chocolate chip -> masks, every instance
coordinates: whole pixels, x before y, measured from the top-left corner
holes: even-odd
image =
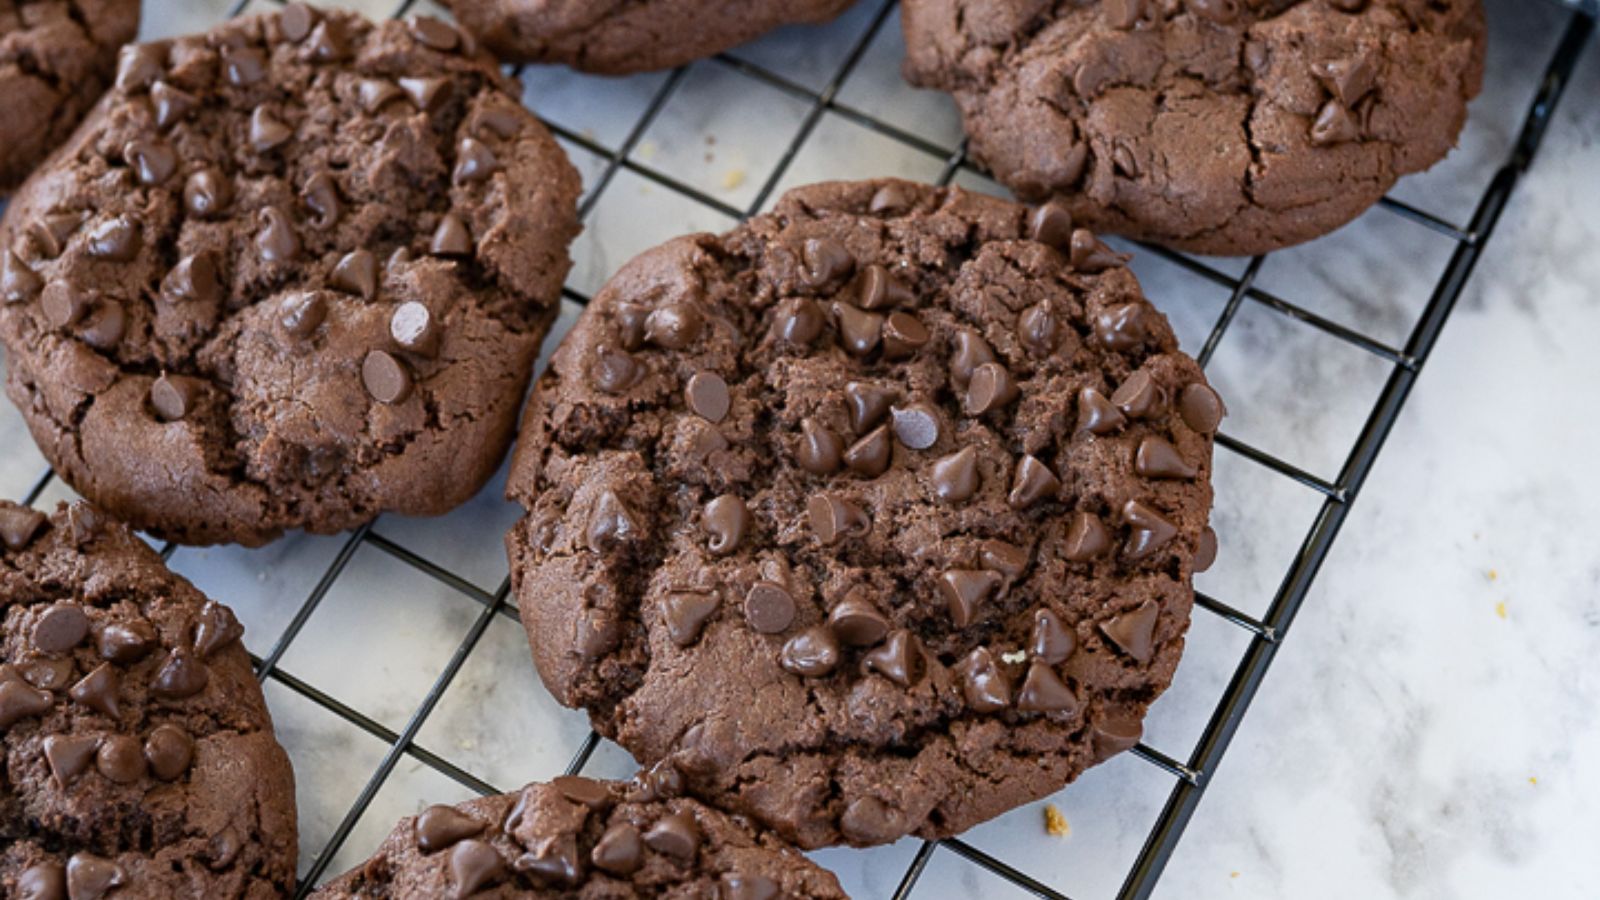
[[[137,225],[125,216],[118,216],[96,224],[89,232],[87,250],[91,256],[119,262],[126,262],[131,260],[137,255],[142,243],[141,233]]]
[[[75,325],[86,316],[91,305],[88,297],[74,286],[64,281],[51,281],[43,290],[40,302],[41,309],[48,324],[54,329],[63,329]]]
[[[45,736],[42,745],[44,754],[57,787],[63,791],[88,768],[100,745],[100,737],[96,735],[53,735]]]
[[[1073,232],[1070,255],[1070,259],[1074,268],[1090,273],[1096,273],[1126,265],[1130,257],[1112,250],[1087,229],[1079,229]]]
[[[390,335],[396,345],[402,349],[422,356],[431,357],[437,353],[440,339],[440,330],[432,313],[426,305],[419,301],[408,300],[395,307],[390,319]]]
[[[127,93],[134,93],[147,88],[165,73],[166,47],[158,44],[137,44],[124,46],[118,53],[118,69],[115,83],[118,90]]]
[[[349,54],[348,44],[342,27],[337,20],[326,19],[320,22],[313,30],[308,40],[307,47],[310,58],[318,62],[334,62],[347,58]]]
[[[837,472],[842,463],[843,443],[839,436],[814,419],[802,419],[800,440],[795,455],[800,467],[811,474],[822,476]]]
[[[867,267],[861,274],[857,294],[858,306],[866,311],[911,304],[915,299],[908,288],[881,265],[874,264]]]
[[[1202,434],[1214,434],[1227,411],[1220,397],[1211,387],[1201,382],[1195,382],[1186,386],[1179,398],[1179,412],[1185,423],[1193,430]]]
[[[120,678],[116,669],[110,661],[101,664],[77,682],[68,692],[71,699],[84,706],[115,720],[120,719],[120,709],[118,701]]]
[[[1123,516],[1133,530],[1124,552],[1129,560],[1138,561],[1149,557],[1166,545],[1177,533],[1177,526],[1152,507],[1138,500],[1127,501],[1123,508]]]
[[[823,288],[847,277],[854,271],[856,262],[846,247],[839,241],[826,237],[806,239],[801,250],[802,268],[801,279],[806,285],[814,289]]]
[[[943,572],[939,579],[939,587],[953,625],[957,628],[964,628],[971,624],[979,607],[988,601],[1001,584],[1001,578],[996,572],[981,570],[966,570],[954,569]]]
[[[858,357],[868,356],[879,344],[883,335],[884,318],[880,314],[864,311],[845,303],[834,303],[833,308],[834,316],[839,325],[841,342],[847,352]]]
[[[213,870],[224,870],[231,866],[243,848],[243,844],[233,826],[228,825],[212,837],[208,842],[204,857],[209,868]]]
[[[231,199],[232,193],[231,183],[215,170],[210,168],[197,171],[191,174],[186,181],[184,192],[185,208],[194,216],[204,218],[220,215]]]
[[[635,540],[641,530],[627,506],[613,491],[607,490],[601,493],[591,513],[586,535],[589,548],[598,552]]]
[[[1218,551],[1218,541],[1216,532],[1208,525],[1201,533],[1192,562],[1192,568],[1195,573],[1206,572],[1214,564]]]
[[[1126,303],[1112,306],[1096,315],[1093,326],[1096,339],[1104,346],[1112,351],[1123,352],[1135,349],[1142,345],[1148,335],[1145,326],[1145,303]]]
[[[31,632],[30,641],[34,649],[42,653],[53,654],[64,653],[76,647],[89,633],[89,620],[79,605],[74,603],[56,603],[46,608],[35,621]]]
[[[1130,30],[1138,23],[1144,12],[1144,0],[1106,0],[1101,5],[1102,16],[1107,25],[1118,30]]]
[[[261,51],[252,47],[225,47],[222,51],[224,75],[229,84],[235,87],[247,87],[261,81],[266,76],[266,60]]]
[[[819,494],[811,497],[808,502],[808,518],[810,526],[821,544],[829,546],[844,538],[857,538],[865,536],[870,530],[871,524],[866,513],[852,502],[834,494]]]
[[[1060,678],[1051,666],[1036,659],[1030,666],[1021,688],[1017,695],[1017,708],[1025,712],[1064,713],[1068,717],[1075,716],[1081,706],[1075,694]]]
[[[977,452],[973,447],[968,447],[935,461],[930,471],[934,491],[940,499],[950,503],[964,502],[976,494],[980,483]]]
[[[1017,331],[1019,341],[1028,352],[1035,356],[1046,356],[1054,352],[1060,342],[1061,324],[1047,301],[1042,301],[1023,312],[1019,317]]]
[[[605,783],[582,776],[559,776],[551,781],[551,785],[568,800],[593,809],[603,809],[612,803],[612,796]]]
[[[752,629],[762,634],[775,634],[783,632],[792,624],[797,611],[793,596],[782,586],[770,581],[758,581],[751,588],[745,597],[743,608],[746,620]]]
[[[134,169],[140,183],[146,185],[158,185],[166,181],[176,170],[178,160],[176,155],[170,146],[158,140],[143,138],[139,138],[125,144],[123,150],[123,158]]]
[[[94,305],[88,317],[78,332],[80,338],[87,344],[96,349],[109,352],[115,349],[121,342],[126,333],[127,317],[122,305],[114,300],[103,299]]]
[[[376,297],[378,285],[376,258],[369,250],[359,249],[344,255],[331,272],[328,285],[336,289],[362,298],[369,301]]]
[[[816,302],[807,298],[792,297],[784,300],[779,304],[774,314],[773,333],[778,340],[791,344],[804,345],[811,343],[821,334],[825,326],[825,319],[821,309]]]
[[[685,810],[661,817],[643,836],[644,843],[651,849],[683,862],[693,862],[702,838],[699,828],[692,814]]]
[[[419,110],[428,113],[432,113],[442,106],[448,94],[448,80],[442,77],[403,77],[396,80],[399,87]]]
[[[969,379],[964,404],[964,412],[970,416],[980,416],[1001,409],[1016,399],[1019,393],[1016,383],[1006,368],[997,363],[991,362],[976,366]]]
[[[490,148],[475,138],[464,137],[457,148],[457,161],[452,174],[452,179],[455,184],[476,184],[489,179],[500,167],[497,157]]]
[[[1062,205],[1052,201],[1042,205],[1033,212],[1029,221],[1029,236],[1031,240],[1047,245],[1063,252],[1069,251],[1073,232],[1073,221],[1070,212]]]
[[[170,423],[183,420],[195,406],[202,389],[202,383],[197,379],[185,376],[163,374],[152,383],[149,394],[149,400],[159,422]]]
[[[679,647],[689,647],[697,640],[705,624],[714,614],[720,606],[718,598],[710,593],[686,591],[667,594],[662,601],[662,618],[670,639]]]
[[[722,495],[709,502],[704,509],[702,525],[709,538],[708,547],[714,556],[728,555],[737,549],[751,523],[750,513],[744,501],[735,495]]]
[[[1219,24],[1226,24],[1237,20],[1240,13],[1239,0],[1187,0],[1187,7],[1201,17]]]
[[[721,376],[714,372],[702,371],[691,377],[685,386],[685,396],[686,404],[693,413],[714,424],[722,421],[730,411],[731,399],[728,386]]]
[[[209,681],[209,673],[205,664],[195,658],[188,649],[179,647],[172,649],[151,681],[151,689],[158,696],[169,699],[181,699],[198,694],[205,689]]]
[[[504,139],[514,138],[521,133],[526,120],[522,110],[509,104],[497,104],[479,108],[471,122],[471,131],[481,137],[494,135]]]
[[[912,450],[925,450],[931,448],[939,439],[941,430],[939,414],[931,405],[924,403],[915,403],[903,408],[894,407],[891,411],[895,436],[901,444]]]
[[[1352,108],[1376,86],[1376,71],[1369,58],[1364,54],[1357,57],[1316,63],[1312,68],[1313,73],[1345,108]]]
[[[143,753],[151,772],[157,779],[170,782],[178,779],[189,769],[193,756],[194,742],[189,733],[176,725],[162,724],[153,729],[145,741]]]
[[[1310,140],[1313,145],[1323,147],[1356,141],[1361,137],[1360,128],[1350,110],[1336,99],[1330,99],[1323,105],[1310,129]]]
[[[719,900],[777,900],[780,895],[780,889],[777,883],[764,876],[747,874],[728,873],[721,876],[720,889],[718,896]]]
[[[361,82],[358,88],[358,100],[363,110],[370,114],[376,112],[389,102],[407,93],[392,81],[377,79],[366,79]]]
[[[889,630],[889,622],[866,597],[864,589],[857,589],[846,596],[829,614],[829,627],[841,642],[852,646],[865,647],[873,646],[883,641]]]
[[[215,601],[207,600],[198,615],[193,642],[194,651],[202,659],[207,659],[221,649],[234,643],[242,637],[244,629],[231,609]]]
[[[0,502],[0,540],[8,550],[15,552],[25,549],[33,540],[47,521],[47,517],[42,513],[33,509],[5,502]]]
[[[996,361],[993,351],[985,340],[976,332],[970,329],[961,329],[954,335],[955,349],[950,362],[951,383],[958,389],[962,390],[966,389],[974,372],[979,366]]]
[[[450,880],[453,886],[451,900],[463,900],[502,877],[505,871],[504,862],[492,845],[476,838],[456,843],[451,851],[449,864]]]
[[[1136,608],[1100,623],[1099,628],[1105,636],[1123,652],[1141,664],[1149,662],[1153,655],[1155,646],[1154,635],[1159,616],[1159,607],[1154,600],[1146,599]]]
[[[800,633],[785,643],[780,655],[780,663],[786,671],[805,677],[825,677],[835,672],[840,660],[839,642],[834,633],[823,627],[817,626]]]
[[[1184,460],[1177,448],[1165,439],[1154,435],[1147,435],[1141,441],[1137,449],[1135,459],[1135,469],[1140,475],[1150,478],[1181,479],[1193,479],[1198,473],[1198,469]]]
[[[993,713],[1007,708],[1011,702],[1011,684],[987,648],[980,647],[974,649],[958,666],[962,681],[963,692],[969,707],[980,713]]]
[[[1035,658],[1049,665],[1056,665],[1063,662],[1072,655],[1076,646],[1076,639],[1074,633],[1066,627],[1060,618],[1054,611],[1047,609],[1037,609],[1033,615],[1034,623],[1029,648],[1030,654]]]
[[[1111,711],[1103,718],[1092,725],[1091,732],[1095,763],[1102,762],[1137,745],[1142,737],[1142,724],[1136,717],[1117,711]]]
[[[97,900],[114,889],[120,887],[126,882],[127,876],[122,867],[113,862],[85,852],[77,852],[69,858],[66,868],[68,894],[72,900]]]
[[[903,311],[896,311],[888,314],[881,331],[884,358],[893,361],[912,357],[931,340],[931,334],[925,325],[915,316]]]
[[[267,263],[289,262],[295,259],[300,251],[301,245],[288,214],[278,207],[268,207],[261,209],[259,216],[261,228],[256,237],[255,241],[258,252],[262,260]]]
[[[1062,553],[1068,560],[1076,562],[1087,562],[1104,554],[1111,547],[1111,535],[1098,516],[1084,511],[1078,511],[1073,515],[1066,534]]]
[[[903,184],[891,182],[878,189],[869,202],[868,209],[873,215],[899,214],[909,210],[914,203],[914,199]]]
[[[79,499],[72,502],[67,508],[68,529],[75,545],[82,547],[100,534],[101,526],[100,515],[88,501]]]
[[[198,99],[193,95],[162,81],[157,81],[151,86],[150,93],[154,105],[155,123],[159,129],[166,130],[186,118],[199,104]]]
[[[11,251],[6,250],[0,260],[0,298],[7,304],[26,302],[37,296],[44,286],[44,280]]]
[[[1023,456],[1017,465],[1008,499],[1009,505],[1015,509],[1025,509],[1044,499],[1051,497],[1060,489],[1060,482],[1056,475],[1043,463],[1029,453]]]
[[[846,450],[843,458],[846,466],[852,471],[869,478],[874,478],[884,473],[888,468],[892,459],[892,444],[888,426],[880,426],[861,438]]]
[[[1028,565],[1029,554],[1026,549],[1003,541],[995,540],[985,540],[979,546],[979,563],[985,569],[997,573],[1010,582],[1021,577]]]
[[[97,648],[101,658],[124,665],[130,665],[144,658],[154,648],[156,641],[155,635],[150,626],[140,621],[125,623],[110,623],[101,627],[96,637]]]
[[[203,251],[181,259],[165,277],[162,284],[162,297],[169,302],[190,302],[206,304],[217,303],[221,298],[222,288],[213,254]]]
[[[453,214],[446,214],[441,219],[432,236],[430,244],[430,254],[438,256],[466,256],[472,254],[473,246],[471,234],[460,218]]]
[[[337,183],[333,176],[327,172],[317,172],[308,179],[300,195],[302,199],[315,215],[311,222],[313,227],[322,230],[332,228],[338,221],[341,215],[342,207]]]
[[[280,304],[278,311],[278,322],[285,334],[292,338],[303,339],[313,334],[326,318],[327,308],[325,301],[318,294],[302,293],[289,294]]]
[[[426,854],[446,849],[467,838],[472,837],[484,831],[487,824],[449,806],[433,805],[424,810],[416,819],[414,829],[418,848]]]
[[[595,358],[589,368],[590,379],[600,391],[619,395],[635,384],[641,375],[641,368],[631,355],[622,350],[602,345],[596,349]]]
[[[576,836],[572,834],[563,834],[544,838],[538,841],[532,852],[520,856],[512,865],[515,870],[539,879],[561,885],[572,886],[579,884],[582,879]]]
[[[1161,387],[1143,368],[1132,374],[1111,396],[1111,402],[1130,418],[1145,418],[1152,417],[1161,410],[1165,402],[1164,392]]]
[[[881,675],[903,688],[908,688],[920,678],[922,667],[922,647],[917,638],[905,629],[897,629],[891,632],[883,645],[866,653],[862,660],[862,671]]]
[[[284,144],[294,135],[294,131],[264,106],[259,106],[253,112],[249,121],[248,139],[251,146],[257,153],[266,153]]]
[[[862,382],[849,382],[845,388],[845,392],[850,422],[853,431],[859,435],[875,426],[888,415],[896,396],[895,392],[886,388]]]
[[[413,379],[405,364],[390,353],[380,350],[373,350],[368,352],[363,361],[361,373],[363,384],[371,397],[381,403],[391,405],[401,403],[409,397],[413,386]]]
[[[129,784],[142,780],[147,772],[147,766],[140,743],[134,736],[122,734],[115,734],[106,737],[101,743],[96,754],[96,768],[108,779],[117,783]]]
[[[47,691],[66,689],[75,672],[72,658],[40,658],[21,662],[16,667],[24,679],[34,686]]]
[[[40,715],[50,710],[54,704],[52,694],[40,690],[18,679],[13,679],[0,682],[0,729],[7,729],[22,719]]]
[[[426,46],[439,51],[452,51],[460,45],[461,39],[459,31],[435,17],[423,15],[414,15],[407,19],[408,30],[417,41]]]
[[[318,14],[305,4],[296,2],[285,7],[279,17],[279,28],[282,35],[288,42],[298,44],[308,36],[318,20]]]
[[[625,823],[613,825],[605,831],[591,853],[591,861],[597,868],[616,876],[627,877],[638,871],[644,864],[644,852],[639,831],[633,826]]]
[[[1078,430],[1102,436],[1120,430],[1126,423],[1126,418],[1116,406],[1100,392],[1093,388],[1083,388],[1078,395]]]

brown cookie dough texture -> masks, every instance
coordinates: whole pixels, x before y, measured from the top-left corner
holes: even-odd
[[[23,187],[0,224],[0,335],[9,350],[7,388],[48,459],[79,492],[135,526],[177,541],[263,543],[290,527],[329,532],[355,527],[385,510],[438,515],[470,497],[496,469],[505,452],[540,343],[554,317],[576,222],[577,174],[495,65],[454,28],[431,18],[375,25],[352,14],[291,6],[279,14],[233,21],[207,34],[127,48],[113,89],[72,140]]]
[[[5,139],[0,142],[0,196],[16,188],[36,165],[65,140],[109,84],[114,72],[118,47],[134,38],[139,24],[140,0],[0,0],[0,122],[4,122]]]
[[[730,817],[678,795],[682,780],[669,769],[624,784],[567,776],[525,787],[518,793],[487,797],[454,806],[435,805],[400,823],[368,862],[313,893],[320,900],[458,898],[473,896],[507,898],[706,898],[712,900],[845,900],[834,877],[776,838],[740,817]]]
[[[600,74],[621,74],[675,67],[751,40],[771,30],[787,24],[826,22],[850,6],[853,0],[444,0],[462,26],[506,61],[562,64]]]
[[[1089,766],[1136,744],[1144,711],[1171,680],[1192,605],[1191,572],[1209,563],[1210,456],[1222,405],[1118,256],[1054,205],[1035,210],[961,191],[886,181],[808,186],[728,235],[684,237],[642,255],[617,274],[587,309],[530,400],[510,487],[529,512],[508,538],[517,597],[542,679],[561,702],[580,707],[645,765],[675,764],[699,798],[765,822],[802,847],[947,836],[1062,787]]]
[[[0,790],[0,886],[3,896],[47,900],[94,900],[101,897],[158,898],[277,898],[294,890],[297,846],[293,778],[288,758],[273,736],[271,719],[240,638],[243,630],[229,608],[208,599],[171,571],[132,531],[82,501],[49,515],[0,501],[0,601],[5,606],[0,665],[0,741],[4,746],[7,776]]]
[[[1465,121],[1467,102],[1481,87],[1486,31],[1480,0],[1103,0],[1071,3],[1042,0],[905,0],[903,21],[908,49],[905,73],[914,84],[952,92],[962,111],[973,157],[1026,201],[1055,197],[1088,226],[1202,253],[1252,255],[1309,240],[1349,222],[1381,198],[1400,176],[1426,169],[1449,153]]]

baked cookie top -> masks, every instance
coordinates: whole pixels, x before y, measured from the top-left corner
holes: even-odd
[[[845,900],[834,877],[776,838],[742,818],[725,815],[677,794],[681,779],[669,769],[620,784],[570,775],[523,788],[520,792],[477,799],[455,806],[435,805],[401,822],[368,862],[319,889],[313,896],[325,900],[348,898],[583,898],[683,897],[728,900]]]
[[[605,74],[621,74],[675,67],[744,43],[785,24],[826,22],[850,6],[853,0],[444,0],[460,23],[503,59],[520,62],[559,63],[586,71]]]
[[[0,742],[4,746],[7,778],[0,790],[0,879],[6,897],[88,900],[105,896],[245,898],[283,897],[294,890],[297,846],[293,778],[288,758],[276,742],[263,694],[239,639],[243,630],[232,612],[166,569],[157,555],[127,528],[82,501],[50,515],[0,501],[0,601],[5,609],[0,660]]]
[[[1480,90],[1486,33],[1480,0],[1101,0],[1081,4],[1043,0],[907,0],[902,11],[908,54],[904,71],[913,84],[952,92],[963,112],[972,155],[1021,197],[1035,201],[1054,196],[1089,226],[1203,253],[1254,255],[1332,232],[1372,205],[1403,175],[1425,169],[1449,153],[1465,120],[1467,103]]]
[[[263,543],[289,527],[328,532],[354,527],[387,510],[441,514],[474,494],[503,458],[540,343],[554,317],[576,223],[577,173],[492,62],[453,27],[427,17],[376,25],[352,14],[292,5],[279,14],[233,21],[206,34],[130,47],[122,55],[116,86],[73,138],[17,195],[0,226],[0,335],[9,350],[7,387],[48,458],[78,491],[135,526],[178,541]]]
[[[1192,601],[1191,572],[1209,563],[1210,457],[1223,406],[1119,257],[1053,204],[1034,211],[994,198],[894,181],[807,186],[726,236],[686,236],[628,263],[590,304],[530,399],[509,490],[529,511],[508,539],[517,596],[541,677],[561,702],[580,707],[645,765],[671,760],[700,799],[760,819],[803,846],[886,843],[909,833],[941,838],[1060,788],[1085,768],[1137,742],[1142,715],[1174,674]]]
[[[114,71],[118,47],[135,38],[140,18],[140,0],[0,0],[0,120],[6,122],[6,140],[0,143],[0,196],[15,188],[52,149],[65,140],[108,85]]]

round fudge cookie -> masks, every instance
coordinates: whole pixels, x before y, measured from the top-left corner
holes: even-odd
[[[140,0],[0,0],[0,121],[6,122],[6,139],[0,143],[0,195],[13,190],[50,151],[65,140],[109,84],[115,71],[118,48],[135,37],[139,22]]]
[[[1426,169],[1450,152],[1481,83],[1486,31],[1480,0],[1113,0],[1068,4],[1028,0],[906,0],[903,21],[908,49],[905,72],[914,84],[953,92],[962,111],[973,157],[1025,200],[1055,197],[1088,226],[1204,253],[1247,256],[1318,237],[1350,221],[1382,197],[1399,176]]]
[[[587,309],[530,401],[510,487],[529,512],[508,539],[518,600],[541,676],[561,702],[587,708],[597,725],[647,765],[671,760],[700,798],[762,820],[804,847],[950,835],[1065,785],[1087,767],[1137,742],[1145,709],[1171,681],[1192,605],[1191,572],[1209,562],[1210,452],[1223,407],[1123,262],[1057,205],[1033,211],[993,198],[891,181],[818,185],[789,193],[773,211],[724,236],[688,236],[645,254],[620,271]]]
[[[728,816],[677,795],[681,780],[675,771],[645,774],[626,784],[572,776],[559,777],[549,784],[532,784],[515,793],[477,799],[452,807],[437,804],[400,823],[369,861],[318,890],[313,897],[329,900],[336,898],[585,898],[691,897],[730,900],[845,900],[834,877],[770,834],[740,817]]]
[[[39,898],[160,897],[267,898],[287,896],[295,887],[297,845],[293,777],[288,758],[273,736],[271,718],[240,638],[243,630],[232,612],[165,568],[158,556],[128,528],[81,501],[50,515],[0,501],[0,598],[5,610],[0,651],[0,729],[8,774],[0,793],[0,882],[6,897]]]
[[[46,456],[79,492],[137,527],[180,542],[261,544],[292,527],[327,533],[354,527],[384,512],[441,514],[472,496],[502,461],[540,344],[556,313],[576,221],[577,174],[489,57],[473,53],[457,29],[427,17],[375,25],[354,15],[292,5],[279,14],[231,22],[208,34],[131,48],[124,55],[117,85],[68,144],[22,188],[0,228],[0,334],[9,349],[7,387]]]
[[[847,8],[855,0],[445,0],[459,23],[505,60],[520,62],[559,63],[592,73],[621,74],[675,67],[749,41],[784,24],[826,22]]]

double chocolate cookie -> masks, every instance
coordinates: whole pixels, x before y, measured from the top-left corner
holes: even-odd
[[[352,14],[292,5],[278,14],[230,22],[207,34],[130,48],[123,56],[116,86],[74,137],[18,194],[0,226],[0,334],[8,348],[7,388],[49,461],[79,492],[137,527],[177,541],[263,543],[290,527],[329,532],[355,527],[384,511],[441,514],[473,495],[503,459],[541,342],[555,315],[576,221],[579,178],[545,129],[519,104],[515,86],[455,28],[428,17],[376,25]]]
[[[0,142],[0,196],[14,189],[40,161],[67,137],[110,83],[116,64],[118,48],[136,36],[140,12],[140,0],[0,0],[0,121],[5,122],[5,140]]]
[[[681,238],[634,259],[594,298],[530,400],[509,490],[529,511],[508,538],[517,596],[539,671],[558,700],[581,708],[645,765],[675,764],[697,797],[763,821],[800,846],[886,843],[909,833],[942,838],[1060,788],[1089,766],[1137,743],[1145,710],[1172,679],[1192,604],[1191,573],[1208,565],[1216,547],[1209,528],[1211,444],[1224,407],[1119,257],[1053,204],[1034,210],[967,192],[885,181],[803,187],[730,234]]]
[[[962,109],[973,157],[1021,197],[1034,202],[1053,196],[1088,226],[1204,253],[1251,256],[1320,236],[1353,219],[1382,197],[1398,177],[1425,169],[1449,153],[1464,122],[1468,102],[1480,89],[1487,32],[1480,0],[1101,0],[1073,4],[1041,0],[905,0],[906,76],[916,85],[950,91]]]
[[[243,630],[232,613],[165,568],[158,556],[129,530],[82,501],[50,515],[0,501],[0,601],[5,606],[0,667],[0,740],[4,746],[7,776],[0,790],[0,885],[5,896],[51,900],[139,897],[267,898],[285,896],[294,889],[297,847],[293,778],[288,759],[273,737],[270,715],[240,639]]]
[[[504,59],[517,62],[560,63],[585,71],[606,74],[621,74],[675,67],[749,41],[784,24],[827,22],[855,0],[444,0],[459,23]]]
[[[677,798],[679,776],[668,770],[624,784],[566,775],[548,784],[531,784],[515,794],[486,797],[455,806],[435,805],[401,822],[367,863],[319,889],[315,898],[384,898],[390,900],[484,896],[511,898],[719,898],[723,900],[845,900],[836,879],[790,847],[741,818],[724,815],[691,800]]]

